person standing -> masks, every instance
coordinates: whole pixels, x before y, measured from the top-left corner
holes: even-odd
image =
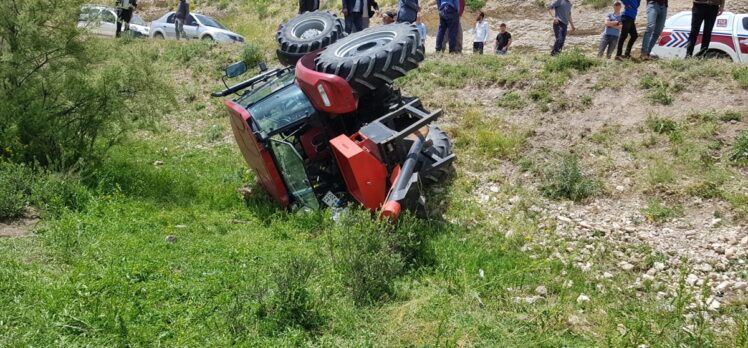
[[[571,28],[571,32],[575,31],[575,27],[573,23],[572,14],[572,3],[568,0],[555,0],[547,6],[551,15],[553,18],[553,28],[555,40],[551,53],[552,56],[558,55],[562,51],[568,32],[569,25]]]
[[[342,11],[345,18],[346,32],[350,34],[363,30],[363,22],[364,0],[342,0]]]
[[[499,27],[499,33],[496,38],[494,45],[494,50],[497,55],[507,55],[508,50],[512,43],[512,38],[511,34],[507,31],[507,27],[505,23],[501,23]]]
[[[616,60],[626,59],[630,58],[630,54],[633,46],[638,37],[638,35],[635,24],[636,18],[640,4],[640,0],[622,0],[624,8],[621,18],[622,29],[618,43],[617,48]],[[629,38],[625,53],[622,50],[628,36]]]
[[[459,20],[459,0],[435,0],[439,11],[439,25],[436,40],[436,52],[444,52],[444,39],[445,35],[448,36],[449,53],[457,53],[457,49],[456,45],[457,41],[457,32]]]
[[[717,18],[724,10],[725,0],[693,0],[691,27],[686,52],[686,57],[692,57],[693,53],[699,34],[702,22],[704,27],[701,43],[700,52],[696,55],[701,55],[707,51],[710,44],[712,31]]]
[[[362,20],[362,27],[365,29],[370,26],[370,20],[375,14],[379,9],[378,3],[374,0],[364,0],[365,4],[364,9]]]
[[[116,0],[117,14],[116,31],[115,36],[120,37],[124,25],[124,31],[129,31],[129,27],[132,16],[134,12],[137,8],[137,0]]]
[[[315,11],[319,9],[319,0],[299,0],[299,14],[302,14],[306,12],[310,12]]]
[[[619,38],[622,26],[621,21],[621,14],[622,4],[620,1],[616,1],[613,6],[614,11],[607,14],[604,24],[605,28],[601,40],[598,53],[598,57],[602,57],[604,52],[607,50],[606,57],[610,60],[613,50],[617,47],[617,43]]]
[[[420,9],[420,7],[417,0],[399,0],[399,8],[397,16],[397,23],[411,23],[415,22],[418,13]]]
[[[489,24],[484,20],[485,16],[484,12],[480,12],[476,20],[475,30],[473,44],[473,52],[479,54],[483,54],[484,46],[488,40],[489,34]]]
[[[657,43],[662,32],[667,18],[668,0],[647,0],[647,26],[643,37],[641,53],[642,59],[647,60],[654,57],[651,56],[651,51]]]
[[[416,25],[419,31],[421,38],[421,44],[425,44],[425,41],[427,37],[427,29],[424,23],[420,20],[420,16],[416,16]]]
[[[189,3],[185,0],[180,0],[178,4],[176,13],[175,14],[175,23],[176,39],[178,40],[182,37],[187,38],[186,34],[184,30],[184,26],[189,15]]]
[[[464,12],[465,4],[465,0],[458,0],[459,4],[459,15],[457,24],[456,49],[456,53],[462,53],[463,49],[463,29],[461,25],[461,18]],[[445,36],[443,40],[443,46],[447,46],[447,36]]]

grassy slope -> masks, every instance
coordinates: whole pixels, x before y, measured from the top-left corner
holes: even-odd
[[[550,87],[567,84],[569,75],[546,72],[544,58],[530,56],[501,62],[487,58],[431,61],[402,83],[408,92],[422,96],[429,105],[446,108],[445,122],[456,139],[460,156],[458,173],[451,185],[431,195],[433,202],[445,201],[444,222],[410,222],[403,228],[413,232],[421,243],[403,272],[388,280],[394,291],[372,305],[355,304],[349,272],[342,271],[348,234],[366,235],[380,232],[364,221],[350,226],[338,226],[325,214],[298,215],[279,210],[258,192],[244,202],[234,190],[253,180],[230,138],[219,102],[204,97],[219,86],[215,66],[229,62],[237,53],[234,48],[218,48],[197,44],[131,43],[128,47],[148,52],[176,82],[181,108],[167,117],[161,131],[141,134],[112,150],[111,156],[86,180],[94,197],[84,210],[46,217],[34,238],[0,239],[0,345],[170,346],[281,345],[308,344],[323,346],[411,345],[560,346],[745,346],[748,342],[745,309],[740,303],[720,309],[724,313],[734,313],[738,326],[721,335],[697,316],[685,316],[690,297],[685,291],[666,301],[656,299],[654,287],[641,291],[625,287],[635,276],[621,273],[607,283],[548,256],[566,243],[553,234],[553,225],[531,208],[540,199],[536,190],[514,182],[500,172],[503,161],[533,170],[543,158],[526,145],[530,128],[497,118],[482,119],[483,112],[497,108],[459,98],[464,85],[507,86],[516,97],[503,97],[505,111],[561,108],[567,97]],[[307,304],[313,311],[311,329],[280,326],[265,312],[286,284],[277,277],[300,262],[313,270],[302,284],[307,296],[283,298],[279,301]],[[473,199],[474,189],[487,178],[503,184],[498,202],[517,196],[521,199],[505,212],[490,211]],[[248,25],[243,33],[272,48],[266,26]],[[538,285],[547,286],[548,296],[526,304]],[[542,238],[558,244],[544,249],[532,242]],[[611,65],[592,69],[592,75],[608,74]],[[233,23],[249,23],[257,18],[240,15]],[[610,255],[604,249],[594,256],[603,263]],[[591,298],[590,303],[576,303],[582,292]],[[166,235],[176,235],[176,243],[165,242]],[[717,71],[729,78],[729,68]]]

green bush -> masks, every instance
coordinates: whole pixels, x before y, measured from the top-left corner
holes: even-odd
[[[575,49],[570,51],[564,52],[553,59],[546,61],[544,69],[548,72],[566,72],[572,70],[585,71],[599,64],[599,61],[595,59],[587,57],[581,50]]]
[[[562,156],[560,163],[554,168],[552,168],[545,173],[545,183],[541,190],[548,197],[556,199],[567,199],[575,201],[581,201],[596,194],[599,190],[600,184],[595,180],[589,178],[582,174],[578,164],[578,160],[576,156],[572,154]]]
[[[646,126],[651,130],[657,133],[669,135],[674,133],[679,130],[678,124],[674,121],[670,119],[657,116],[649,116],[645,122]]]
[[[281,266],[276,266],[272,271],[272,290],[261,302],[256,312],[259,319],[263,320],[264,330],[269,334],[279,334],[286,328],[300,328],[310,332],[321,325],[322,317],[316,308],[316,304],[312,295],[308,289],[308,281],[315,269],[315,264],[310,260],[296,255]]]
[[[748,132],[744,131],[737,136],[730,155],[730,160],[737,162],[748,162]]]
[[[0,160],[0,221],[19,217],[23,215],[28,202],[32,184],[31,180],[32,176],[32,172],[28,167],[21,165],[17,165]]]
[[[740,87],[748,89],[748,67],[742,67],[736,69],[733,74],[734,77]]]
[[[479,11],[485,6],[486,2],[485,0],[466,0],[465,4],[468,8],[469,9],[473,11]]]
[[[351,212],[343,216],[339,222],[336,229],[339,234],[338,249],[342,253],[336,257],[337,267],[342,275],[343,282],[350,291],[352,299],[358,304],[363,305],[372,304],[385,299],[392,295],[393,291],[392,282],[404,269],[406,262],[396,247],[397,238],[393,237],[394,225],[386,221],[372,219],[370,215],[364,212]]]
[[[242,52],[242,59],[249,69],[250,68],[256,66],[260,63],[264,61],[264,54],[262,50],[259,46],[250,43],[245,45]]]
[[[119,50],[123,46],[132,45],[133,41],[105,41],[91,39],[76,28],[75,21],[78,16],[80,0],[30,0],[23,2],[23,6],[15,6],[16,2],[0,1],[0,11],[4,18],[0,23],[0,92],[0,142],[3,146],[0,156],[16,161],[37,162],[42,165],[53,164],[69,167],[82,158],[94,157],[121,139],[130,130],[150,123],[165,110],[171,100],[169,87],[155,70],[157,65],[135,50]]]

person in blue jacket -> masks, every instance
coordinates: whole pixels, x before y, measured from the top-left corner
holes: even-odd
[[[624,10],[621,16],[621,23],[622,27],[619,42],[618,40],[617,53],[615,59],[618,60],[626,59],[630,58],[630,54],[633,46],[638,37],[638,35],[635,23],[636,18],[640,4],[640,0],[621,0],[624,6]],[[627,37],[630,37],[624,55],[623,48],[626,41]]]
[[[342,12],[345,18],[346,30],[347,33],[354,33],[363,30],[363,11],[369,9],[364,9],[364,0],[342,0]]]
[[[443,41],[445,34],[448,36],[449,53],[457,53],[457,34],[459,19],[459,0],[437,0],[436,2],[439,12],[439,25],[436,38],[436,51],[440,52],[444,51],[444,46]]]
[[[417,0],[399,0],[399,10],[397,16],[397,23],[411,23],[415,22],[420,7]]]

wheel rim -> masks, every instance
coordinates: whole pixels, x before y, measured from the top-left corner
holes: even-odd
[[[339,57],[351,57],[363,54],[373,49],[385,46],[392,42],[398,34],[392,31],[377,31],[370,33],[365,33],[361,35],[348,37],[335,52],[335,55]]]
[[[322,35],[327,27],[326,23],[324,21],[317,19],[310,19],[312,20],[307,20],[300,23],[291,28],[291,35],[295,38],[302,40],[309,40],[314,39]]]

